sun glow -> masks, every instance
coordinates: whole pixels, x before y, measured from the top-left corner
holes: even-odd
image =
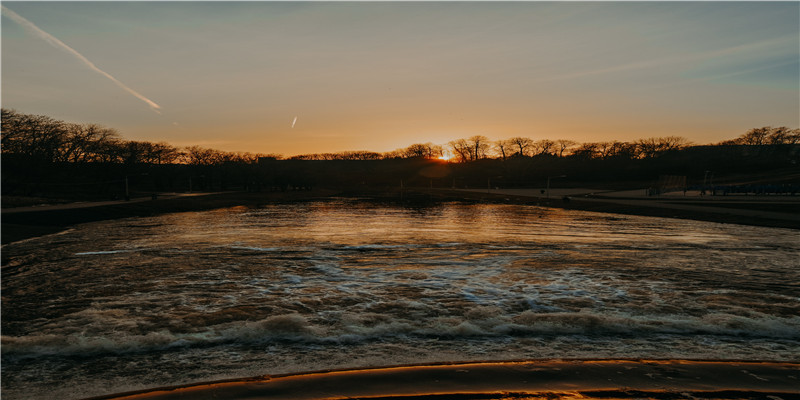
[[[450,152],[445,150],[442,154],[442,155],[437,158],[438,159],[444,161],[450,161],[453,157],[453,156]]]

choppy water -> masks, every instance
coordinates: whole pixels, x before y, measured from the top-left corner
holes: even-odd
[[[613,357],[776,360],[798,360],[800,344],[800,235],[797,231],[688,221],[546,209],[529,206],[444,204],[420,209],[343,200],[187,213],[86,224],[64,233],[3,246],[5,262],[2,271],[2,393],[4,398],[77,398],[135,389],[204,380],[321,369],[445,361],[556,358],[598,358]]]

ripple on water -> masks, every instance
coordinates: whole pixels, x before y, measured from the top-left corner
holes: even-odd
[[[800,270],[796,256],[800,247],[800,236],[794,231],[631,216],[617,217],[578,211],[554,211],[528,206],[443,204],[428,210],[345,202],[324,202],[166,215],[86,224],[64,233],[4,246],[2,363],[5,396],[44,398],[81,387],[83,396],[130,388],[217,378],[222,370],[241,376],[308,370],[402,363],[481,359],[615,357],[764,359],[793,360],[800,351]]]

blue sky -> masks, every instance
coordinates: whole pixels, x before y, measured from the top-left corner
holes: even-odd
[[[800,2],[315,2],[8,2],[2,5],[65,44],[119,83],[90,68],[76,55],[46,41],[2,12],[2,106],[26,113],[44,114],[73,122],[92,122],[114,127],[127,139],[167,141],[176,145],[200,145],[226,150],[292,154],[360,149],[386,151],[420,142],[441,143],[478,134],[497,139],[515,136],[583,141],[630,140],[653,136],[679,135],[701,144],[733,138],[749,129],[766,125],[800,127]],[[159,105],[157,111],[133,92]]]

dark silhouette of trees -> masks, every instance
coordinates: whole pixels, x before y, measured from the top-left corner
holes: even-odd
[[[578,143],[574,141],[564,139],[560,139],[555,141],[556,144],[557,154],[558,157],[564,157],[565,153],[569,154],[570,149],[577,145]]]
[[[511,154],[513,143],[508,139],[502,139],[504,140],[499,140],[495,142],[495,146],[497,150],[497,152],[503,160],[506,160]]]
[[[556,143],[553,141],[548,139],[545,139],[534,142],[532,146],[534,155],[551,155],[555,153],[555,147]]]
[[[343,160],[376,160],[383,159],[384,155],[380,153],[368,151],[343,151],[345,152],[331,153],[319,153],[298,155],[288,158],[291,160],[324,161]],[[399,153],[391,152],[397,158],[405,158]]]
[[[666,137],[654,137],[645,139],[641,139],[636,142],[639,157],[646,158],[654,158],[665,152],[673,150],[678,150],[684,148],[689,145],[690,142],[686,138],[677,136],[670,136]]]
[[[787,127],[780,127],[774,128],[766,125],[766,127],[754,128],[749,130],[738,138],[721,142],[720,145],[746,145],[750,146],[771,145],[800,144],[800,129],[791,129]]]
[[[469,139],[459,139],[448,143],[458,161],[461,162],[465,162],[474,161],[487,158],[491,149],[491,142],[487,137],[480,135],[470,137]]]
[[[61,152],[68,137],[66,124],[62,122],[46,116],[38,115],[21,114],[14,111],[2,109],[2,138],[0,144],[2,151],[30,161],[41,162],[53,162],[61,158]]]
[[[395,153],[388,153],[382,156],[384,158],[420,158],[433,159],[441,157],[443,154],[443,150],[442,146],[437,145],[430,143],[421,143],[413,144],[406,148],[399,150]]]
[[[661,175],[691,175],[706,171],[729,172],[766,171],[778,168],[796,169],[800,150],[800,130],[783,127],[754,128],[735,139],[708,146],[692,146],[687,139],[679,136],[653,137],[630,142],[610,141],[580,143],[567,139],[556,140],[515,137],[493,142],[481,135],[454,140],[446,144],[447,151],[453,155],[453,163],[444,164],[440,159],[446,148],[432,143],[418,143],[390,152],[355,151],[303,154],[284,159],[279,155],[223,151],[197,146],[181,148],[162,142],[123,140],[116,130],[101,125],[68,123],[45,116],[25,114],[3,108],[0,141],[2,153],[2,181],[4,195],[17,193],[27,196],[60,196],[64,198],[119,198],[124,192],[124,181],[141,190],[161,191],[246,189],[251,190],[288,190],[299,187],[332,186],[358,189],[407,186],[444,187],[528,186],[542,186],[548,176],[568,175],[568,180],[590,184],[612,180],[652,180]]]
[[[69,124],[66,126],[67,132],[67,138],[63,146],[61,157],[56,161],[65,162],[81,163],[92,162],[111,162],[110,157],[103,156],[110,152],[112,146],[116,146],[120,144],[119,134],[116,130],[95,124]]]
[[[518,156],[530,156],[530,151],[534,143],[532,139],[524,137],[513,137],[508,140],[515,149],[513,155]]]

